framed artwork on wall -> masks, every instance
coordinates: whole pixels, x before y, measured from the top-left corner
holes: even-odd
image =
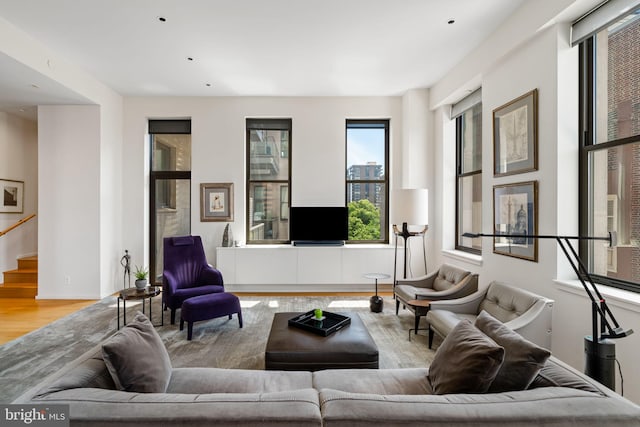
[[[537,88],[493,110],[494,169],[494,176],[502,176],[538,170],[537,157],[537,96]]]
[[[24,181],[20,181],[0,179],[0,188],[2,191],[2,198],[0,202],[0,213],[23,213],[24,197]]]
[[[202,183],[200,186],[201,210],[201,222],[214,221],[233,221],[233,183]]]
[[[494,253],[515,257],[537,262],[538,258],[538,244],[537,239],[517,236],[536,235],[538,222],[538,181],[499,185],[494,185],[494,234],[504,234],[505,237],[494,237]]]

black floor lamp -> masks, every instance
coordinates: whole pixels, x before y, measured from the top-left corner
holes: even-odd
[[[633,329],[622,329],[607,304],[605,299],[595,285],[586,267],[568,240],[601,240],[609,242],[610,247],[616,246],[617,241],[615,232],[610,232],[608,237],[568,236],[544,235],[527,235],[464,233],[464,237],[504,237],[544,239],[555,239],[561,248],[590,299],[592,304],[592,335],[584,337],[585,359],[585,373],[592,378],[615,391],[615,345],[612,339],[623,338],[633,333]]]

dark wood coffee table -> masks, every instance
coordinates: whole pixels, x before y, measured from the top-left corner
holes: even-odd
[[[406,303],[411,308],[414,313],[415,317],[415,322],[414,329],[409,330],[409,340],[411,340],[411,331],[413,330],[416,335],[419,329],[420,318],[428,313],[430,306],[431,300],[410,300]]]
[[[292,326],[288,326],[288,320],[303,313],[291,312],[275,313],[270,333],[265,350],[265,370],[297,370],[314,371],[326,369],[341,369],[362,368],[377,369],[379,366],[377,346],[357,313],[338,313],[350,317],[350,324],[326,337]]]
[[[118,294],[117,303],[117,329],[120,330],[120,302],[122,299],[123,305],[123,325],[126,325],[126,301],[137,300],[142,300],[143,308],[143,313],[145,313],[145,300],[149,298],[149,319],[152,323],[152,298],[159,295],[162,290],[162,286],[148,286],[141,290],[134,287],[122,289]],[[163,324],[163,315],[161,321],[161,327]]]

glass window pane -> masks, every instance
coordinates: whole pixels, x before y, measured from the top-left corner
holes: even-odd
[[[352,127],[352,124],[347,124],[347,170],[346,172],[348,180],[384,180],[386,171],[385,158],[385,128],[378,126],[370,128],[356,127]]]
[[[170,179],[157,179],[156,184],[156,234],[155,239],[156,247],[155,268],[156,276],[156,281],[161,281],[163,269],[163,237],[190,235],[190,219],[191,215],[190,204],[190,185],[191,181],[187,179],[176,180]],[[165,201],[161,202],[159,197],[163,197]]]
[[[191,168],[191,134],[151,134],[152,142],[152,171],[189,171]]]
[[[288,184],[274,183],[249,183],[249,236],[248,240],[253,241],[284,240],[288,240],[289,229],[288,222],[288,207],[284,211],[286,217],[282,216],[283,211],[281,202],[282,188],[288,188]]]
[[[591,170],[590,183],[592,190],[590,236],[606,237],[611,230],[617,232],[617,246],[609,249],[607,241],[591,241],[591,271],[600,275],[632,282],[640,283],[640,216],[637,211],[640,204],[640,142],[603,150],[590,152],[590,164]]]
[[[462,114],[462,129],[461,168],[463,174],[481,170],[482,166],[482,104],[477,104]]]
[[[251,129],[249,133],[250,153],[250,180],[287,180],[289,172],[289,130],[263,130]]]
[[[380,240],[386,238],[386,234],[384,228],[386,222],[384,217],[385,195],[385,185],[381,183],[349,183],[347,186],[347,203],[349,215],[349,240]]]
[[[469,238],[461,236],[466,232],[478,233],[482,233],[482,174],[473,175],[459,178],[459,187],[458,192],[459,196],[458,207],[458,227],[459,231],[458,238],[459,245],[477,250],[481,250],[481,238]]]
[[[637,48],[640,40],[640,9],[598,33],[595,40],[596,48],[596,55],[595,88],[597,100],[595,104],[596,117],[595,124],[596,142],[600,143],[624,138],[640,134],[640,72],[640,52]]]

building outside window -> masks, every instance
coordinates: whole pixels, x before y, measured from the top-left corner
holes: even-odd
[[[247,243],[286,243],[289,239],[289,226],[288,221],[289,215],[291,176],[290,152],[291,148],[291,119],[246,119],[247,161],[247,198],[246,202],[247,210]]]
[[[388,242],[388,182],[389,120],[346,120],[346,201],[349,213],[349,237],[348,242]]]
[[[481,238],[474,238],[462,237],[465,232],[482,233],[482,113],[481,90],[479,89],[458,103],[452,106],[452,116],[456,121],[456,245],[456,249],[477,254],[481,254]]]
[[[150,214],[149,229],[149,258],[150,262],[149,269],[151,283],[160,284],[162,280],[163,268],[163,241],[164,237],[190,234],[191,230],[191,120],[150,120],[148,124],[151,148],[149,186],[149,210]]]
[[[609,285],[640,292],[640,42],[640,10],[636,10],[612,23],[580,43],[581,127],[580,172],[580,235],[605,237],[610,232],[616,232],[618,242],[614,248],[602,241],[581,242],[580,256],[598,281]]]

